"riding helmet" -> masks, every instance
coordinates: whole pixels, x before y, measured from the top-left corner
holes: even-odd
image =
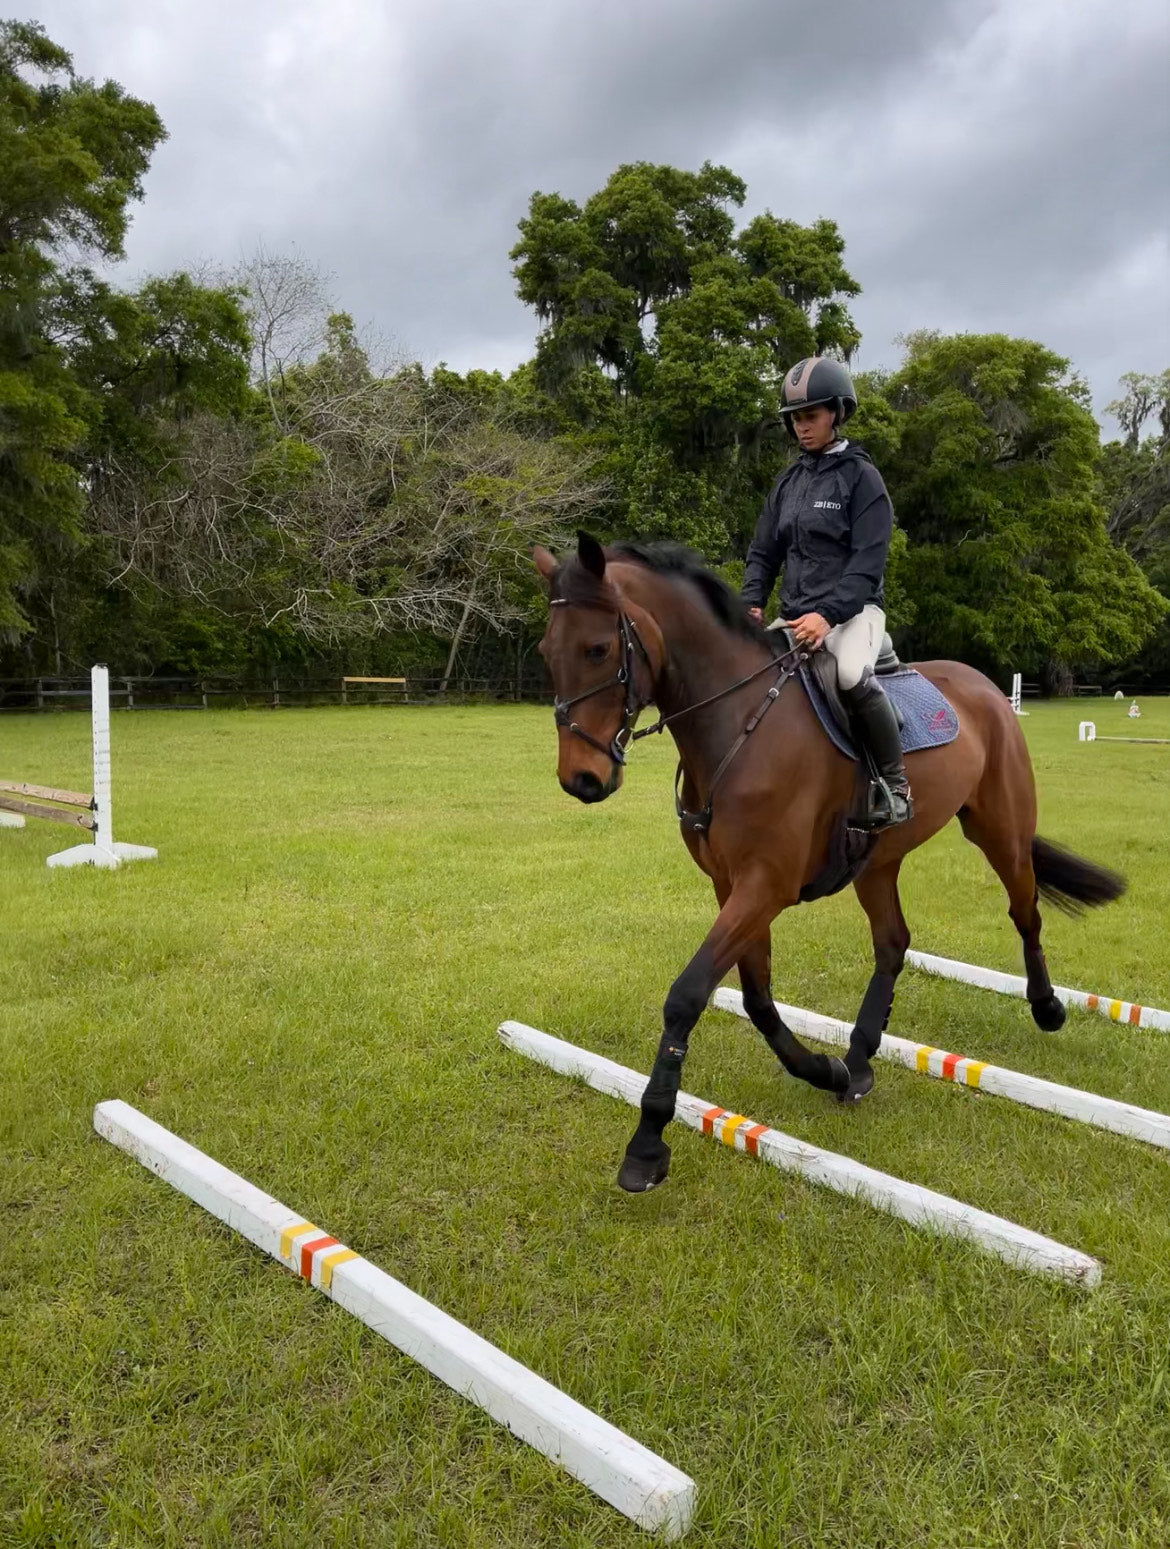
[[[789,369],[782,384],[780,412],[788,429],[792,433],[790,414],[795,410],[822,405],[833,406],[836,425],[843,424],[857,408],[856,392],[849,372],[841,362],[828,357],[810,357],[802,360]]]

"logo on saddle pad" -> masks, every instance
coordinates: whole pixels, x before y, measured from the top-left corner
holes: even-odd
[[[824,509],[841,510],[843,505],[839,502],[824,500],[818,500],[813,503],[813,509]]]

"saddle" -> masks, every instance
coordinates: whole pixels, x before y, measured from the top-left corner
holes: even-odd
[[[957,714],[938,688],[915,669],[901,662],[886,633],[874,668],[894,709],[901,735],[902,750],[906,754],[947,744],[957,738],[959,727]],[[855,761],[865,761],[854,740],[848,711],[839,691],[836,659],[827,650],[816,650],[796,672],[824,731],[838,751]],[[777,654],[796,647],[790,631],[778,624],[769,631],[777,637]]]
[[[812,682],[804,684],[821,719],[821,706],[813,695],[818,691],[822,697],[823,707],[831,716],[835,727],[847,740],[853,756],[857,756],[848,710],[841,695],[838,680],[838,662],[828,650],[820,650],[813,653],[808,664],[800,671]],[[887,632],[883,637],[874,669],[875,676],[886,678],[910,671],[901,662],[893,646],[891,638]],[[892,695],[891,699],[900,729],[904,729],[905,719],[900,707]]]
[[[836,749],[859,765],[853,801],[849,809],[839,814],[831,837],[826,863],[819,874],[800,891],[803,902],[838,892],[855,879],[865,865],[878,836],[873,822],[883,806],[880,777],[854,739],[849,714],[839,690],[836,659],[825,649],[814,652],[798,669],[798,678],[826,735]],[[913,668],[901,663],[886,633],[874,668],[897,716],[903,752],[908,753],[948,743],[958,735],[958,716],[937,688]],[[778,654],[797,645],[790,631],[780,624],[771,627],[777,638]]]

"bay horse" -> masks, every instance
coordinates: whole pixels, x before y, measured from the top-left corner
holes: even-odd
[[[734,592],[690,554],[672,545],[602,544],[579,532],[577,553],[560,564],[546,548],[535,549],[533,561],[549,592],[550,622],[540,645],[555,691],[561,788],[585,804],[605,800],[619,788],[638,713],[653,702],[661,720],[636,735],[668,727],[678,749],[681,832],[693,860],[711,878],[719,907],[715,924],[666,995],[662,1038],[617,1180],[623,1189],[641,1193],[666,1179],[670,1153],[662,1135],[674,1112],[690,1033],[724,974],[738,967],[746,1013],[788,1072],[845,1100],[860,1100],[874,1085],[873,1067],[911,937],[899,901],[898,876],[903,859],[957,815],[965,837],[980,848],[1006,889],[1010,916],[1021,938],[1031,1014],[1041,1030],[1056,1031],[1065,1019],[1042,953],[1038,893],[1069,911],[1114,900],[1124,889],[1124,880],[1036,836],[1035,780],[1023,735],[1007,698],[987,677],[960,662],[934,661],[915,664],[957,711],[960,729],[954,742],[907,756],[915,810],[911,821],[880,833],[853,887],[870,923],[875,964],[843,1059],[809,1050],[783,1022],[772,1000],[770,926],[823,875],[835,831],[854,800],[857,766],[832,746],[774,636],[752,620]]]

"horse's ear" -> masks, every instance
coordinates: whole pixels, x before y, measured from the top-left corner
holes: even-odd
[[[546,583],[550,583],[553,575],[557,568],[557,561],[550,551],[542,546],[535,546],[532,557],[535,569]]]
[[[586,570],[600,580],[605,576],[606,558],[602,546],[594,537],[582,530],[578,530],[578,559]]]

